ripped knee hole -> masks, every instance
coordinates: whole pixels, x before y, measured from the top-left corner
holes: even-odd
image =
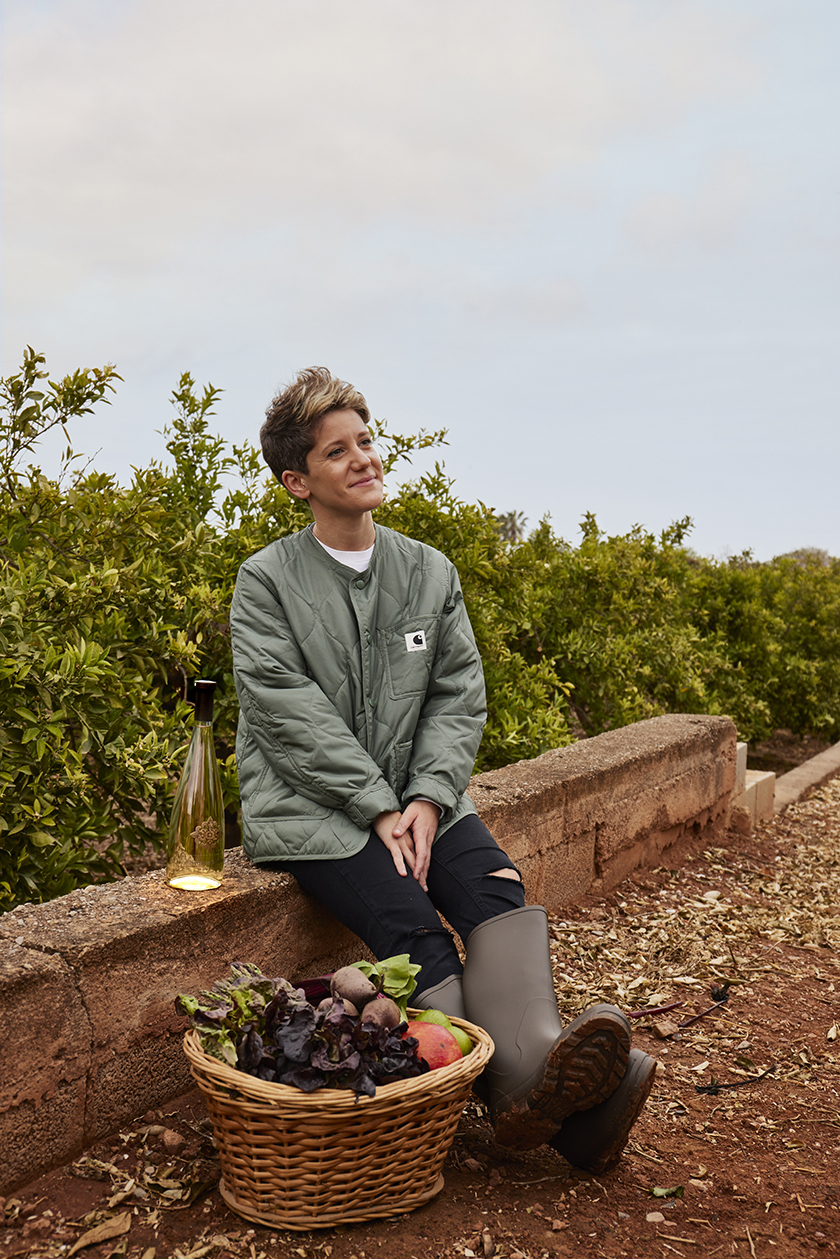
[[[517,871],[510,868],[504,868],[494,872],[490,872],[487,877],[500,877],[509,879],[513,881],[522,882]]]

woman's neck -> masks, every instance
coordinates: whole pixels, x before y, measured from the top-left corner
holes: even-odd
[[[338,551],[365,551],[375,543],[375,529],[371,512],[366,512],[362,516],[350,519],[342,518],[337,519],[329,517],[325,519],[319,514],[315,521],[314,532],[316,538],[324,545]]]

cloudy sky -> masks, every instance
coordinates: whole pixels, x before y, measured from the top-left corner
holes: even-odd
[[[531,525],[548,512],[558,533],[574,541],[586,510],[611,534],[640,523],[655,531],[690,514],[698,551],[718,556],[751,548],[759,559],[810,544],[840,555],[840,395],[839,340],[840,6],[834,0],[75,0],[6,0],[4,374],[14,371],[26,343],[44,352],[53,373],[114,361],[124,381],[113,405],[75,427],[74,444],[121,477],[160,454],[171,392],[183,370],[224,389],[216,426],[229,440],[254,439],[272,392],[304,366],[322,363],[363,390],[374,413],[398,433],[447,426],[446,466],[462,497],[525,513]]]

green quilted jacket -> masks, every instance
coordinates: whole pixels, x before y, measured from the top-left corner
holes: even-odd
[[[370,568],[361,574],[332,559],[307,529],[275,542],[246,561],[240,569],[231,611],[231,632],[236,686],[240,705],[237,750],[245,851],[254,862],[350,856],[365,845],[373,819],[382,811],[402,809],[416,795],[434,800],[443,809],[438,835],[476,808],[465,794],[486,717],[482,668],[454,566],[435,549],[378,525]]]

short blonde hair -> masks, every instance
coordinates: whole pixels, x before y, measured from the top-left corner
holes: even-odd
[[[334,410],[351,409],[358,413],[367,427],[370,422],[370,413],[363,395],[350,384],[335,377],[324,367],[311,367],[300,372],[294,382],[284,387],[274,398],[266,411],[266,419],[260,430],[260,439],[263,457],[276,478],[280,481],[285,470],[307,473],[307,456],[317,440],[318,429],[325,416]]]

